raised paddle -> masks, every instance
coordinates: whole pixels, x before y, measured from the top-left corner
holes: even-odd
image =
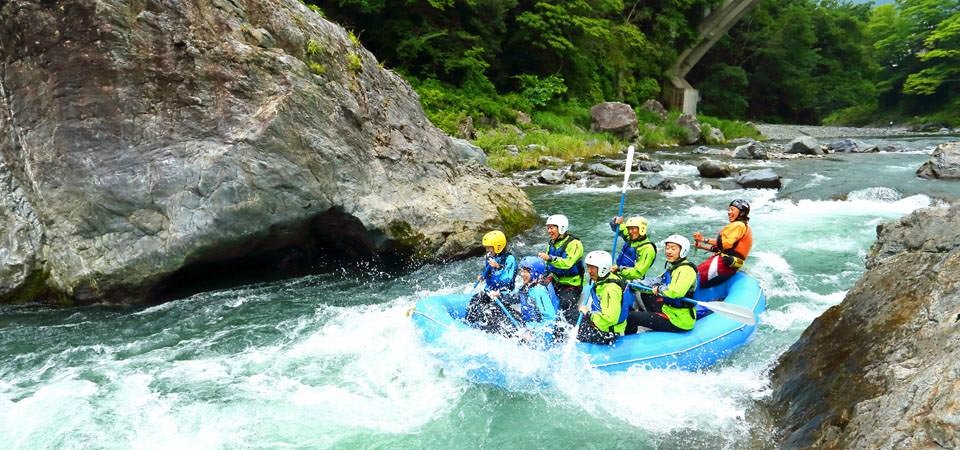
[[[678,299],[695,305],[702,306],[719,314],[744,324],[749,325],[756,325],[756,318],[753,311],[741,306],[729,304],[719,301],[699,301],[685,297],[678,298]],[[635,282],[630,282],[629,286],[636,287],[644,291],[652,293],[652,288],[644,284]]]
[[[619,205],[618,216],[622,216],[623,214],[626,193],[631,172],[635,149],[635,145],[629,145],[627,151],[627,156],[624,169],[624,177]],[[589,294],[592,282],[586,275],[582,288],[580,305],[586,306],[590,298]],[[583,318],[583,313],[580,311],[574,329],[574,334],[570,338],[570,342],[574,342],[579,332],[579,328]],[[616,246],[619,233],[619,227],[614,232],[613,250],[611,253],[611,257],[616,254]],[[569,344],[564,350],[564,357],[568,354],[572,348],[572,344]]]
[[[630,145],[628,149],[624,172],[624,178],[617,217],[622,217],[624,209],[625,199],[628,182],[632,169],[632,165],[635,149],[634,145]],[[612,247],[611,256],[615,258],[617,242],[619,235],[619,227],[615,227],[613,245]]]

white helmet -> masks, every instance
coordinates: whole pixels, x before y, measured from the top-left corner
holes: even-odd
[[[565,215],[559,214],[555,214],[557,215],[552,215],[547,218],[546,225],[553,225],[557,226],[559,234],[561,235],[565,234],[568,228],[569,223],[568,219]]]
[[[674,243],[680,247],[679,258],[685,258],[688,252],[690,245],[689,240],[685,237],[677,234],[673,234],[666,238],[664,245],[668,243]]]
[[[605,251],[592,251],[585,256],[585,264],[597,267],[598,271],[598,277],[606,277],[610,272],[613,261],[610,253]]]

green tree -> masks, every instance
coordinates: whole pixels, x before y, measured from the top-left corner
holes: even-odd
[[[876,96],[873,81],[877,70],[864,32],[869,16],[869,6],[830,0],[771,0],[760,4],[728,33],[693,71],[689,78],[701,91],[704,110],[716,115],[798,123],[818,123],[833,111],[855,105],[864,99]],[[732,69],[737,67],[741,68],[747,83]],[[748,103],[743,112],[743,99]]]

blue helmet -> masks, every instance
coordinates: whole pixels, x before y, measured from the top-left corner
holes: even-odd
[[[519,263],[519,269],[525,269],[529,271],[532,279],[538,279],[542,277],[546,270],[545,262],[536,256],[524,256]]]

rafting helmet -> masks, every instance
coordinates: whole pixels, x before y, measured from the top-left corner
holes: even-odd
[[[559,214],[555,214],[557,215],[552,215],[547,218],[546,225],[555,225],[558,229],[559,234],[561,235],[565,234],[568,228],[569,223],[568,219],[565,215]]]
[[[496,230],[487,233],[483,236],[482,241],[483,246],[487,247],[488,246],[493,248],[495,254],[501,253],[507,244],[506,236],[500,231]]]
[[[540,279],[544,274],[547,269],[543,260],[536,256],[526,256],[521,259],[518,268],[530,271],[531,279],[536,280]]]
[[[597,267],[598,271],[598,277],[605,277],[610,273],[612,264],[613,262],[611,254],[605,251],[593,251],[587,254],[584,261],[586,265],[591,265]]]
[[[625,227],[637,227],[639,231],[639,235],[643,236],[647,234],[647,221],[642,217],[638,216],[634,216],[627,219],[624,223]]]
[[[738,218],[744,218],[744,219],[748,218],[750,210],[750,204],[746,200],[740,199],[736,199],[731,202],[729,206],[737,208],[740,212]]]
[[[688,252],[690,244],[689,240],[685,237],[677,234],[673,234],[666,238],[664,242],[664,248],[667,243],[673,243],[679,246],[680,248],[679,258],[685,258]]]

